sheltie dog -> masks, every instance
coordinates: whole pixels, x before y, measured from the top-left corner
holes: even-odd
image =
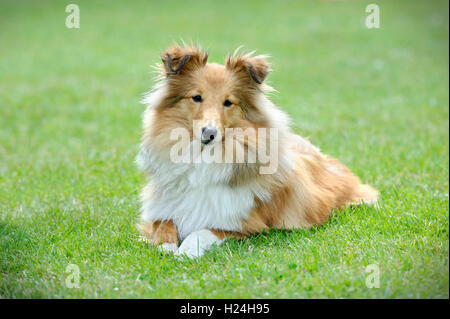
[[[167,252],[194,257],[200,256],[214,244],[220,244],[226,237],[241,238],[273,228],[289,230],[323,224],[333,210],[363,203],[372,204],[377,201],[378,191],[360,181],[350,170],[338,161],[323,154],[307,140],[293,133],[290,128],[288,116],[273,104],[265,94],[272,89],[264,82],[271,68],[265,56],[236,52],[225,59],[225,66],[207,62],[209,55],[198,47],[173,45],[162,53],[156,86],[142,100],[147,106],[143,121],[144,132],[140,149],[136,162],[143,171],[151,176],[150,182],[142,190],[141,222],[138,226],[143,239]],[[228,133],[234,130],[246,133],[238,138],[231,138],[231,144],[227,140]],[[212,161],[201,160],[204,154],[216,153]],[[267,156],[267,145],[270,145],[271,156]],[[266,149],[260,150],[262,143]]]

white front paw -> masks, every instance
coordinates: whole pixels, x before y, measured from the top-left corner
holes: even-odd
[[[178,247],[179,246],[175,243],[163,243],[159,245],[158,244],[157,249],[165,254],[171,253],[175,253],[177,251]],[[139,236],[139,241],[145,242],[147,243],[151,243],[151,241],[147,238],[143,236]]]
[[[158,246],[158,250],[160,250],[165,254],[171,253],[175,253],[177,251],[178,247],[179,246],[175,243],[164,243]]]
[[[202,256],[214,243],[218,244],[222,242],[218,237],[208,230],[204,229],[204,230],[197,231],[190,234],[186,237],[178,249],[175,253],[175,255],[184,255],[190,258],[194,258]]]

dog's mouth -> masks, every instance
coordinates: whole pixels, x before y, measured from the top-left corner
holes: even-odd
[[[201,141],[202,145],[207,146],[205,145],[210,145],[214,143],[214,139],[212,139],[206,140],[202,138]]]

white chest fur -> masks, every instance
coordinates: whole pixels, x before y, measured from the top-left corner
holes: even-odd
[[[138,162],[142,168],[155,167],[156,161],[158,169],[152,170],[153,176],[149,188],[154,192],[148,201],[144,201],[142,208],[142,219],[146,221],[155,220],[172,220],[177,227],[180,239],[182,240],[191,233],[203,229],[213,229],[235,231],[240,230],[242,221],[248,218],[254,204],[254,194],[249,187],[229,187],[228,182],[232,173],[232,166],[228,164],[207,163],[195,164],[177,164],[163,160],[153,155],[146,154],[145,161],[138,157]]]

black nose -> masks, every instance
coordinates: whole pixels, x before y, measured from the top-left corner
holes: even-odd
[[[201,141],[203,144],[207,144],[213,140],[214,140],[217,135],[217,130],[215,127],[207,125],[208,126],[203,127],[202,130]]]

